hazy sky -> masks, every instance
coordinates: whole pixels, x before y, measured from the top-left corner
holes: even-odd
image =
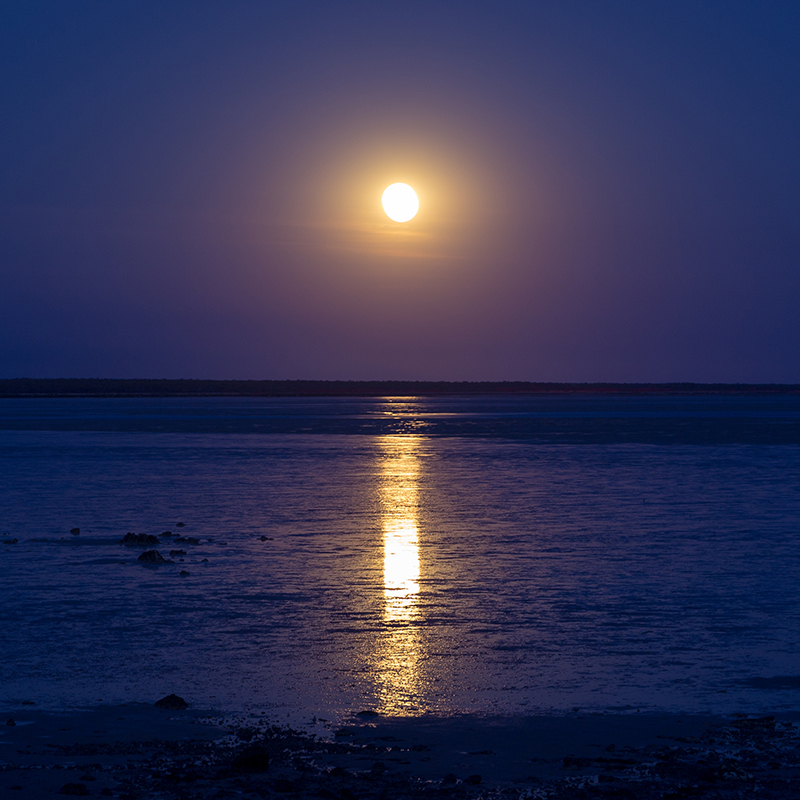
[[[800,5],[796,2],[570,2],[324,2],[62,2],[0,0],[0,377],[113,377],[800,382]],[[396,180],[410,183],[420,195],[420,214],[404,226],[388,221],[380,206],[381,191]]]

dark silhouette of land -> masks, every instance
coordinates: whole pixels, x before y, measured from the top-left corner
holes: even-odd
[[[201,397],[206,396],[237,397],[398,397],[464,395],[537,395],[562,394],[648,395],[800,395],[800,384],[648,383],[570,383],[507,381],[500,382],[386,381],[250,380],[150,379],[34,379],[20,378],[0,380],[0,398],[48,397]]]

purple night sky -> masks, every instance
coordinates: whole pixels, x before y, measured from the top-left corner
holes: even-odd
[[[265,379],[800,382],[800,5],[787,2],[573,2],[569,0],[512,3],[114,2],[32,2],[0,5],[0,377],[157,377]],[[421,211],[409,224],[391,223],[380,208],[381,191],[396,180],[415,187]]]

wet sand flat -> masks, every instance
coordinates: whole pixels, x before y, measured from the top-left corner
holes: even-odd
[[[786,798],[800,796],[800,739],[796,719],[768,717],[710,717],[680,715],[599,714],[505,718],[385,719],[363,715],[346,726],[321,730],[322,736],[276,726],[263,715],[224,717],[201,711],[165,711],[142,703],[52,714],[33,708],[19,708],[0,732],[0,797],[39,798],[64,795],[133,798],[288,797],[339,800],[398,798],[561,797],[747,797]]]

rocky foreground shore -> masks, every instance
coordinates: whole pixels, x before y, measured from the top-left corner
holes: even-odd
[[[665,734],[652,729],[656,718],[631,720],[592,714],[523,728],[536,736],[527,741],[520,727],[455,720],[432,725],[412,720],[397,723],[362,717],[353,725],[318,736],[270,724],[263,716],[223,721],[161,709],[128,707],[57,716],[28,712],[7,726],[0,740],[0,796],[38,799],[65,795],[169,800],[181,798],[321,798],[325,800],[401,800],[415,798],[466,800],[473,798],[687,798],[800,798],[800,731],[793,721],[771,717],[737,717],[700,724],[697,720],[683,724],[692,735],[679,735],[681,720],[663,718]],[[627,744],[635,722],[646,735],[640,744]],[[576,731],[574,746],[570,747],[569,730]]]

